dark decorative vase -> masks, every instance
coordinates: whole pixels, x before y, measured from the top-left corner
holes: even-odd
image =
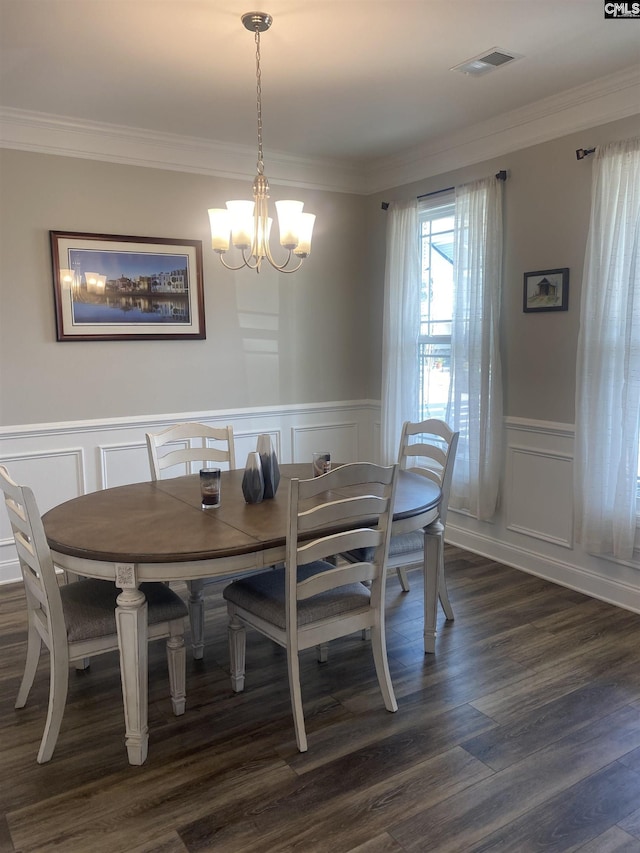
[[[250,504],[258,503],[262,501],[265,493],[265,486],[260,456],[258,452],[249,452],[242,483],[242,490],[246,502]]]
[[[263,434],[258,437],[257,446],[257,451],[260,457],[264,481],[264,499],[273,498],[277,491],[280,479],[280,472],[277,457],[268,434]]]

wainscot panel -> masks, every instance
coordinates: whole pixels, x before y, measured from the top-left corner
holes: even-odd
[[[177,422],[198,421],[214,426],[232,425],[234,429],[237,467],[243,467],[249,452],[255,451],[259,434],[268,433],[279,459],[283,463],[309,460],[310,470],[312,450],[330,450],[333,459],[341,461],[362,461],[378,457],[373,442],[373,421],[379,418],[379,403],[370,401],[341,401],[337,402],[232,410],[178,413],[102,421],[70,422],[16,426],[0,428],[0,464],[5,465],[15,480],[32,488],[42,513],[54,506],[84,493],[150,479],[145,433],[159,431]],[[18,580],[20,574],[11,532],[3,505],[0,509],[0,583]]]
[[[640,612],[640,552],[636,552],[634,562],[627,563],[596,557],[587,553],[574,541],[573,494],[573,457],[574,425],[508,418],[505,422],[503,455],[504,469],[502,503],[491,522],[480,522],[466,514],[450,510],[447,521],[447,541],[500,562],[633,611]]]

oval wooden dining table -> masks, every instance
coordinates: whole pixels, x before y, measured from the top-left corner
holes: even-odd
[[[198,474],[106,489],[81,496],[50,509],[42,518],[55,565],[74,574],[113,581],[122,590],[117,600],[116,615],[125,719],[125,740],[130,765],[141,765],[146,759],[148,747],[148,704],[147,610],[145,597],[138,587],[143,581],[195,581],[268,567],[284,561],[288,512],[289,480],[310,477],[310,464],[281,464],[281,482],[275,498],[247,505],[242,494],[243,469],[222,472],[220,507],[202,510]],[[392,530],[394,534],[420,529],[437,519],[441,494],[438,486],[420,475],[399,471]],[[434,652],[438,596],[437,581],[437,553],[433,553],[433,543],[440,537],[425,537],[425,652]]]

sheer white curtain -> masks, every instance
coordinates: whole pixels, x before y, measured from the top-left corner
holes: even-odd
[[[382,391],[381,443],[383,465],[396,462],[401,431],[404,420],[416,421],[418,417],[418,341],[420,330],[420,246],[418,220],[418,202],[415,198],[405,202],[390,204],[388,211],[384,300]]]
[[[575,449],[574,455],[576,536],[588,552],[628,560],[632,557],[636,526],[636,503],[640,402],[640,138],[598,147],[593,164],[591,216],[582,285],[581,324],[578,343],[577,366]]]
[[[460,432],[449,506],[467,511],[479,520],[489,520],[494,514],[498,503],[501,466],[503,409],[502,400],[502,375],[499,342],[499,324],[502,278],[503,232],[502,221],[502,183],[493,176],[456,188],[454,248],[454,300],[452,332],[451,379],[447,417],[450,426]]]

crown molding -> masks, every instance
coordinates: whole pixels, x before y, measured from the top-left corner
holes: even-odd
[[[230,179],[251,180],[255,177],[255,149],[249,146],[233,145],[203,139],[97,122],[71,119],[50,114],[0,106],[0,147],[85,159],[208,175]],[[274,184],[361,194],[364,181],[363,170],[351,162],[304,158],[280,152],[269,151],[269,181]]]
[[[429,143],[378,160],[362,162],[303,158],[276,151],[269,154],[269,177],[272,184],[367,195],[418,181],[605,123],[640,113],[640,68],[632,67],[621,72],[569,90],[472,126]],[[195,138],[97,122],[83,121],[8,107],[0,107],[0,147],[176,171],[188,172],[244,181],[254,177],[255,150],[247,146],[232,145]]]
[[[461,168],[593,127],[640,113],[640,67],[634,66],[620,72],[541,100],[464,129],[432,142],[368,164],[367,174],[369,182],[364,191],[369,194],[400,186]]]

